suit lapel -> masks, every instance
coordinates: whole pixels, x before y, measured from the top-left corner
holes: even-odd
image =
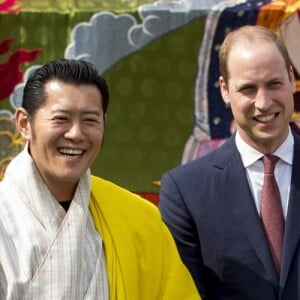
[[[224,196],[224,200],[229,206],[236,221],[237,226],[241,226],[245,235],[252,246],[254,251],[261,261],[264,266],[269,278],[275,282],[278,280],[273,262],[262,226],[261,221],[256,208],[249,185],[244,167],[238,151],[235,144],[234,138],[231,138],[227,144],[223,146],[222,154],[219,160],[215,162],[215,166],[222,169],[220,181]],[[233,186],[229,190],[228,186]]]
[[[284,247],[280,285],[281,285],[283,288],[286,282],[291,263],[300,240],[300,224],[299,220],[300,204],[300,168],[299,170],[300,162],[300,155],[297,154],[300,153],[300,140],[299,136],[294,136],[295,140],[293,164],[292,173],[289,202],[287,219],[286,220],[284,242]]]

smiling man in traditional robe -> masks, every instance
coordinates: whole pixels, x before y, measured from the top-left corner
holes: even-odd
[[[200,299],[190,275],[181,261],[172,238],[162,221],[156,207],[150,203],[114,184],[90,174],[90,168],[102,145],[106,120],[106,112],[109,100],[109,93],[105,80],[98,74],[94,66],[83,61],[62,59],[48,63],[35,71],[29,78],[25,86],[22,107],[18,108],[15,115],[17,128],[26,141],[26,148],[10,162],[0,185],[0,298],[9,300],[30,299],[118,299],[122,300],[187,299]]]

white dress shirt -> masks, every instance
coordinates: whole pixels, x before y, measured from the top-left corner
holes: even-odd
[[[241,137],[237,130],[235,141],[243,163],[245,168],[249,184],[257,210],[260,216],[261,194],[264,176],[263,163],[261,159],[264,155],[247,144]],[[275,167],[275,176],[279,188],[284,217],[286,220],[289,199],[292,168],[292,164],[294,148],[294,139],[290,129],[286,139],[273,154],[280,158]]]

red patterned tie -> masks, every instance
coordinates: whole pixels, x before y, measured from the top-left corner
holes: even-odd
[[[266,155],[263,157],[264,169],[264,181],[262,190],[261,205],[261,215],[262,221],[273,258],[277,272],[280,274],[280,270],[281,262],[284,231],[285,224],[280,197],[280,193],[278,187],[274,174],[275,165],[279,158],[273,155]]]

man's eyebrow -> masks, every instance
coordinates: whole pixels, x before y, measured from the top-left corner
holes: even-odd
[[[284,80],[282,76],[278,76],[271,78],[266,82],[269,83],[276,82],[280,82]]]
[[[246,82],[245,83],[241,83],[241,84],[237,86],[241,88],[248,87],[252,87],[256,85],[254,83]]]
[[[98,110],[85,110],[85,112],[84,110],[82,114],[90,114],[98,116],[100,116],[100,111]]]
[[[91,114],[95,115],[100,116],[100,111],[95,109],[96,110],[90,109],[92,110],[85,110],[80,113],[83,114]],[[50,111],[53,113],[59,113],[72,114],[72,111],[65,109],[54,109]]]
[[[52,109],[51,112],[54,113],[69,113],[70,115],[70,111],[69,110],[61,109]]]

